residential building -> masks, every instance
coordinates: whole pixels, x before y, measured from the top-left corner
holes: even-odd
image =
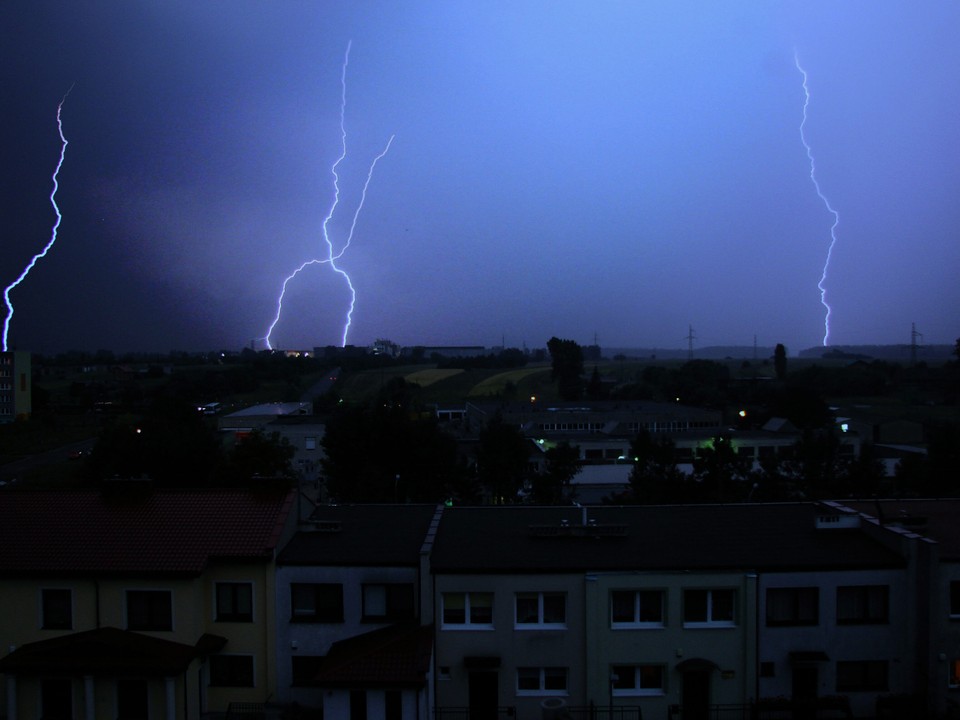
[[[0,423],[12,422],[17,419],[28,419],[32,411],[31,374],[31,353],[24,351],[0,351]]]
[[[277,567],[277,698],[282,702],[296,702],[304,707],[322,708],[327,717],[381,717],[398,720],[429,717],[431,691],[432,607],[425,579],[429,578],[429,551],[441,509],[431,505],[365,505],[357,506],[320,506],[280,552]]]
[[[293,493],[266,495],[240,490],[153,490],[144,483],[117,484],[104,491],[0,491],[0,647],[10,650],[0,661],[4,681],[0,693],[7,720],[42,717],[143,717],[190,720],[211,712],[225,712],[230,702],[263,702],[276,695],[274,623],[274,554],[292,528]]]

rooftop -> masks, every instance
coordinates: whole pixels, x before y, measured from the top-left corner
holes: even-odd
[[[432,553],[432,566],[435,572],[465,573],[506,572],[524,573],[577,572],[629,570],[723,570],[730,569],[776,571],[827,569],[902,567],[904,560],[856,528],[817,529],[817,517],[832,511],[813,503],[781,504],[595,507],[453,507],[444,511]]]
[[[237,489],[200,489],[105,494],[91,490],[51,491],[6,491],[0,494],[0,572],[26,575],[37,573],[116,575],[145,573],[194,576],[200,574],[213,558],[240,561],[271,559],[293,504],[293,492],[266,494]]]

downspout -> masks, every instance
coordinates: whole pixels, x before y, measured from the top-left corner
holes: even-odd
[[[101,627],[100,589],[99,579],[94,578],[95,594],[95,626],[98,630]]]

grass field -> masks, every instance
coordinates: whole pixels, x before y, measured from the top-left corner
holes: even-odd
[[[435,368],[416,371],[406,376],[405,380],[410,383],[415,383],[421,387],[425,387],[463,373],[464,369],[437,369]]]

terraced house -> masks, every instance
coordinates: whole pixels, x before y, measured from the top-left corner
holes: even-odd
[[[224,712],[231,702],[262,702],[275,692],[274,554],[291,529],[293,493],[255,495],[243,490],[156,491],[124,484],[107,491],[0,492],[0,598],[0,647],[9,650],[0,662],[5,681],[0,689],[7,720],[38,718],[198,718],[208,712]]]

